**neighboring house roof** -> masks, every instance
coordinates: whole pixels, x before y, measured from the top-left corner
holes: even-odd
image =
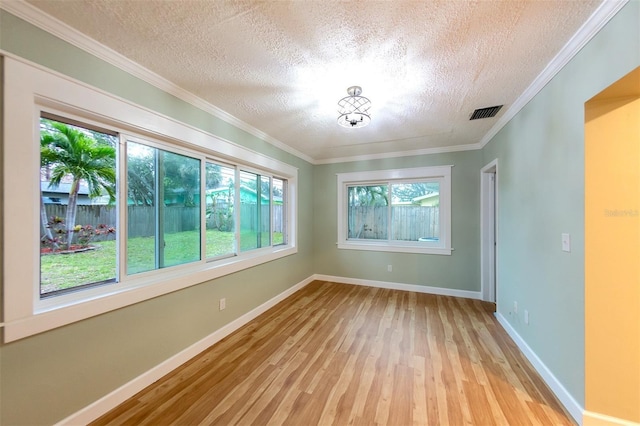
[[[408,206],[420,204],[424,202],[425,200],[436,199],[439,197],[439,192],[433,192],[428,194],[413,198],[409,201],[396,201],[392,202],[392,205],[397,206]]]
[[[45,204],[64,204],[68,203],[68,197],[71,187],[71,183],[61,183],[57,186],[50,186],[50,181],[41,181],[40,184],[42,196]],[[81,182],[78,194],[78,203],[82,205],[104,205],[109,204],[109,197],[104,190],[101,195],[97,197],[89,197],[88,185]]]
[[[249,202],[254,201],[257,196],[257,192],[256,190],[243,185],[240,185],[240,197],[241,201],[247,201]],[[222,188],[211,189],[206,191],[207,196],[226,195],[229,191],[229,187],[220,187]],[[269,204],[269,199],[268,195],[261,194],[261,204]],[[274,196],[273,200],[275,204],[282,204],[282,197]]]
[[[41,188],[41,192],[46,193],[69,194],[71,187],[71,183],[61,183],[56,186],[50,186],[50,181],[41,181],[40,184]],[[80,182],[80,188],[78,194],[88,196],[89,193],[87,184]]]
[[[434,192],[421,196],[413,198],[412,201],[414,203],[418,202],[431,198],[437,197],[439,196],[439,192]]]

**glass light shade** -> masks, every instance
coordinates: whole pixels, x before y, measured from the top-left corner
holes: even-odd
[[[371,102],[368,98],[360,96],[362,89],[358,86],[350,86],[347,90],[350,96],[341,99],[338,103],[338,109],[339,115],[338,120],[338,124],[344,127],[351,128],[358,128],[363,127],[369,124],[371,120],[369,110],[371,106]]]

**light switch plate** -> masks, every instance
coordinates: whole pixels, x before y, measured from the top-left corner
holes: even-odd
[[[562,251],[569,252],[571,251],[571,243],[570,234],[566,233],[562,233]]]

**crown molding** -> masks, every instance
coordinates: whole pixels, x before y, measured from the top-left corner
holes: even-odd
[[[37,27],[97,57],[154,86],[159,89],[176,97],[282,150],[313,164],[314,159],[256,128],[166,79],[110,48],[98,42],[59,20],[47,14],[22,0],[1,0],[0,8]]]
[[[480,144],[476,143],[474,144],[457,145],[445,147],[429,148],[407,151],[403,151],[374,154],[369,154],[346,157],[341,157],[315,160],[314,164],[318,165],[323,164],[331,164],[349,162],[363,161],[413,156],[447,153],[453,152],[477,150],[481,148]]]
[[[572,37],[527,88],[505,112],[479,142],[479,148],[483,148],[523,107],[537,95],[566,64],[600,31],[616,13],[622,9],[628,2],[628,0],[603,0],[600,5]]]
[[[59,20],[54,18],[22,0],[2,0],[0,4],[0,8],[73,45],[178,98],[286,152],[315,165],[380,159],[454,152],[481,149],[531,100],[543,89],[546,85],[606,24],[615,14],[627,4],[629,0],[604,0],[589,18],[536,78],[477,143],[447,147],[422,149],[418,150],[322,159],[315,159],[288,145],[243,121],[133,61],[123,55],[83,34]]]

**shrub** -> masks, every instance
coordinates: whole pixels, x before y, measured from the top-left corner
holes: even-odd
[[[45,236],[42,237],[42,246],[53,251],[68,250],[66,243],[66,237],[69,231],[61,217],[56,216],[49,220],[47,227],[51,230],[52,238]],[[93,240],[97,237],[110,234],[115,234],[115,228],[104,224],[100,224],[95,227],[88,225],[76,225],[73,229],[77,243],[82,247],[88,247]]]
[[[82,226],[78,225],[73,229],[76,234],[78,244],[84,247],[87,247],[93,241],[95,237],[103,235],[115,234],[115,227],[110,227],[105,224],[100,224],[94,228],[90,225],[86,225]]]

